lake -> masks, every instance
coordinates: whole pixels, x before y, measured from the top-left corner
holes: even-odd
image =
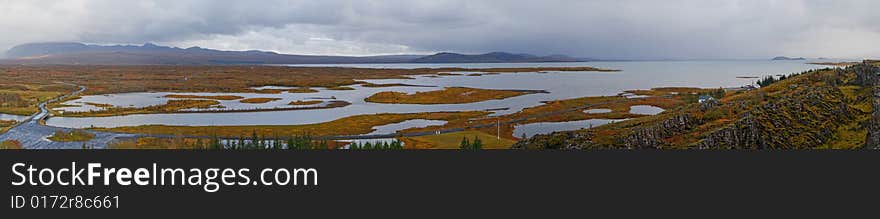
[[[513,133],[515,137],[520,137],[524,135],[527,137],[531,137],[538,134],[548,134],[553,132],[562,131],[576,130],[595,127],[615,122],[623,121],[625,120],[599,119],[588,119],[590,120],[585,120],[561,122],[544,122],[516,125]]]
[[[15,121],[22,121],[28,118],[30,116],[21,116],[17,115],[7,114],[0,113],[0,120]]]
[[[237,95],[247,97],[274,97],[282,100],[261,104],[245,104],[234,101],[220,101],[229,109],[241,109],[282,107],[291,101],[333,98],[350,102],[349,106],[337,108],[287,111],[218,113],[151,114],[88,118],[52,117],[47,120],[48,125],[76,128],[133,126],[150,124],[203,126],[224,125],[286,125],[320,123],[355,115],[382,113],[404,113],[479,110],[509,108],[504,110],[493,111],[494,115],[503,115],[517,112],[524,108],[540,105],[542,101],[565,99],[588,96],[616,95],[628,90],[661,87],[701,87],[705,88],[736,87],[754,83],[757,79],[742,79],[737,76],[760,76],[792,73],[826,67],[808,64],[804,61],[629,61],[625,62],[528,63],[425,64],[365,64],[343,65],[302,65],[307,66],[333,66],[379,68],[461,67],[466,68],[533,67],[586,66],[622,70],[618,72],[542,72],[493,74],[480,76],[449,76],[435,77],[415,76],[411,79],[363,80],[374,84],[401,83],[434,87],[384,87],[372,88],[353,85],[354,90],[330,90],[318,88],[318,93],[245,94],[241,93],[194,93],[198,95]],[[367,103],[363,99],[373,94],[384,91],[415,92],[437,90],[452,86],[491,89],[545,90],[549,93],[530,94],[505,99],[463,104],[440,104],[432,105]],[[129,93],[121,94],[86,96],[72,104],[80,105],[84,102],[110,104],[118,106],[144,106],[164,103],[168,98],[161,97],[171,93]],[[74,111],[92,109],[87,106],[64,109]],[[393,127],[398,130],[410,127],[405,124]]]

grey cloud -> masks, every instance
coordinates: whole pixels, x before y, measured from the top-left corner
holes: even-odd
[[[0,0],[0,10],[11,12],[0,16],[0,27],[15,34],[0,36],[0,49],[31,41],[81,41],[95,43],[132,43],[157,42],[183,46],[199,46],[224,49],[259,49],[308,54],[343,54],[420,53],[440,51],[471,52],[508,51],[541,54],[566,54],[586,57],[609,58],[761,58],[778,55],[803,56],[852,57],[880,56],[880,49],[870,46],[880,35],[880,13],[875,12],[880,2],[867,0],[839,1],[786,0],[774,1],[723,0],[713,1],[682,0],[660,1],[638,0],[613,1],[609,0],[582,1],[552,0],[547,1],[501,0],[469,1],[463,0],[409,1],[355,0],[291,1],[277,0],[255,1],[165,0],[137,1],[84,0],[56,1]]]

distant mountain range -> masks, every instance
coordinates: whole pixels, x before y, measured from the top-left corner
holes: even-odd
[[[542,56],[497,52],[475,55],[469,55],[453,53],[440,53],[432,55],[398,55],[376,56],[327,56],[282,54],[271,52],[253,50],[249,51],[223,51],[197,47],[183,48],[160,46],[148,43],[141,46],[123,45],[106,46],[77,43],[30,43],[16,46],[6,52],[6,59],[0,62],[7,64],[59,64],[82,65],[206,65],[229,64],[347,64],[370,63],[472,63],[515,62],[563,62],[596,61],[592,59],[575,58],[562,55]]]

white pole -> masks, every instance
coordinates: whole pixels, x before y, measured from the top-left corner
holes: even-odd
[[[500,119],[501,118],[497,119],[496,124],[497,129],[496,136],[497,139],[500,140]]]

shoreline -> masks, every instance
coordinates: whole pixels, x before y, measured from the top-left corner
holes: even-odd
[[[351,105],[351,103],[346,101],[328,101],[327,100],[328,104],[321,106],[296,107],[282,108],[249,109],[233,110],[209,110],[187,111],[163,112],[134,113],[129,114],[111,115],[74,115],[70,116],[62,114],[58,115],[54,115],[51,117],[85,118],[108,117],[134,115],[161,114],[184,114],[207,113],[231,113],[254,112],[290,111],[303,110],[328,109],[343,107]],[[100,111],[96,111],[96,113],[100,113]]]

